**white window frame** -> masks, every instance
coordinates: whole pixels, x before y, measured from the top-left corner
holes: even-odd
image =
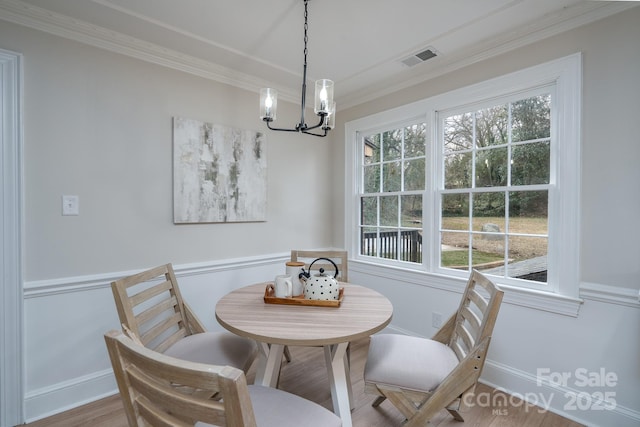
[[[441,195],[448,191],[443,190],[444,173],[443,166],[444,148],[441,140],[442,136],[442,115],[446,116],[474,111],[492,106],[498,106],[539,95],[548,93],[551,97],[551,122],[550,149],[551,159],[549,183],[530,186],[523,186],[521,190],[518,186],[505,185],[494,187],[484,187],[480,191],[473,185],[469,188],[460,189],[465,192],[469,189],[476,194],[485,191],[507,193],[513,191],[548,191],[549,196],[548,205],[548,214],[549,220],[547,236],[551,234],[556,227],[555,220],[557,216],[556,199],[554,195],[557,190],[555,173],[558,141],[553,133],[557,128],[557,121],[556,84],[534,87],[524,92],[520,91],[501,98],[492,98],[477,105],[467,105],[449,110],[440,109],[436,115],[436,131],[434,143],[434,149],[437,162],[436,171],[438,178],[433,184],[438,186],[434,193],[434,215],[436,230],[441,230]],[[551,267],[548,271],[549,278],[546,283],[505,277],[500,279],[504,284],[556,293],[558,281],[557,272],[555,261],[557,257],[555,245],[549,244],[547,250],[547,264],[551,263]],[[428,269],[440,274],[447,274],[462,277],[468,276],[468,271],[440,267],[441,249],[433,245],[428,248],[433,250],[430,257],[431,265]],[[472,234],[468,230],[465,234]]]
[[[365,135],[359,133],[358,140],[359,141],[366,136],[384,132],[393,129],[398,129],[418,124],[424,122],[424,117],[420,116],[403,120],[402,122],[394,124],[390,127],[381,128],[372,130]],[[424,211],[424,198],[425,190],[415,190],[405,191],[403,190],[386,192],[380,187],[378,192],[366,193],[376,196],[393,196],[400,192],[403,195],[421,195],[423,198],[423,213]],[[404,229],[407,230],[419,230],[419,228],[412,229],[406,228],[401,226],[400,222],[395,226],[382,226],[380,223],[380,214],[379,216],[380,205],[378,205],[378,210],[377,225],[370,225],[379,229],[388,228],[396,230]],[[425,159],[425,165],[427,165],[431,154],[426,147],[424,156],[419,157]],[[359,146],[358,160],[363,159],[364,155],[362,151],[364,149],[363,144],[359,142]],[[361,183],[365,176],[357,171],[362,171],[361,164],[358,164],[356,173],[360,174],[358,183]],[[388,259],[389,262],[403,265],[407,262],[393,259]],[[361,252],[358,246],[357,254],[361,257]],[[405,161],[404,152],[402,156],[399,160]],[[381,258],[375,257],[376,260],[385,260],[388,258]],[[403,179],[400,186],[404,187],[405,183]],[[425,129],[425,136],[428,131],[428,129]],[[398,220],[400,217],[400,212],[398,212]],[[361,195],[358,191],[357,195]],[[358,228],[361,228],[359,223]],[[425,179],[425,186],[427,185]],[[382,163],[384,163],[384,158]]]
[[[552,101],[551,170],[549,200],[549,246],[548,261],[550,274],[546,290],[534,289],[496,282],[510,292],[506,299],[511,298],[512,302],[556,312],[577,313],[579,301],[580,195],[582,55],[578,53],[572,55],[419,101],[345,123],[345,157],[346,161],[345,190],[345,215],[346,245],[354,262],[404,269],[412,276],[434,275],[439,278],[469,275],[464,272],[458,273],[439,268],[438,254],[440,213],[437,186],[442,167],[440,159],[442,155],[438,142],[437,111],[449,110],[519,93],[525,93],[540,87],[551,87]],[[359,248],[359,193],[361,186],[360,166],[363,146],[360,137],[382,129],[388,129],[417,117],[425,118],[427,139],[427,172],[423,211],[424,228],[423,233],[423,263],[419,264],[361,256]],[[565,302],[571,307],[561,308]]]

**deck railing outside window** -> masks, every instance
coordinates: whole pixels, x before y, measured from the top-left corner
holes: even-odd
[[[366,255],[411,262],[422,263],[422,235],[420,230],[401,230],[398,231],[363,232],[361,236],[361,254]]]

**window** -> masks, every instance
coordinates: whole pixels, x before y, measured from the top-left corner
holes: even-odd
[[[421,240],[423,195],[425,188],[425,123],[413,123],[408,125],[381,132],[369,134],[362,138],[362,158],[363,184],[360,201],[360,233],[361,239],[359,254],[402,261],[422,262],[422,245]]]
[[[526,96],[519,94],[514,100],[497,102],[493,100],[482,106],[438,113],[438,147],[442,149],[443,179],[437,182],[440,206],[440,244],[439,253],[440,267],[468,271],[472,268],[497,276],[547,283],[548,214],[551,168],[551,95],[545,87],[539,93]]]
[[[581,56],[577,54],[348,123],[345,135],[354,142],[347,145],[348,187],[353,189],[346,202],[349,231],[346,245],[357,260],[366,263],[454,277],[466,277],[471,267],[484,271],[502,285],[516,289],[535,289],[574,298],[578,296],[579,185]]]

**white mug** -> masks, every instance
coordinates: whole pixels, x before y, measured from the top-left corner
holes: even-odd
[[[279,275],[275,277],[274,286],[275,296],[279,298],[290,298],[292,295],[292,281],[291,276],[285,275]]]
[[[303,294],[304,287],[303,282],[299,279],[299,275],[301,272],[305,264],[302,262],[288,261],[290,262],[286,262],[286,275],[291,276],[292,284],[292,296],[299,296]]]

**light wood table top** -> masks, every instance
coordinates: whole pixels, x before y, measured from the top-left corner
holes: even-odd
[[[265,282],[234,290],[219,300],[215,309],[217,321],[226,329],[238,335],[254,339],[258,342],[259,356],[256,372],[256,383],[273,387],[277,385],[284,350],[285,346],[323,346],[334,411],[342,419],[343,427],[352,427],[351,409],[355,408],[349,371],[350,367],[347,350],[350,341],[367,337],[383,329],[391,320],[393,308],[389,300],[378,292],[362,286],[340,282],[345,291],[340,307],[271,304],[264,302],[265,288],[270,282]]]
[[[237,289],[221,298],[217,304],[215,311],[218,322],[229,331],[265,343],[304,346],[321,346],[348,342],[372,335],[387,326],[391,320],[393,308],[389,300],[378,292],[362,286],[341,282],[340,286],[344,287],[344,297],[340,307],[327,307],[272,304],[265,303],[263,298],[266,287],[269,281]]]

